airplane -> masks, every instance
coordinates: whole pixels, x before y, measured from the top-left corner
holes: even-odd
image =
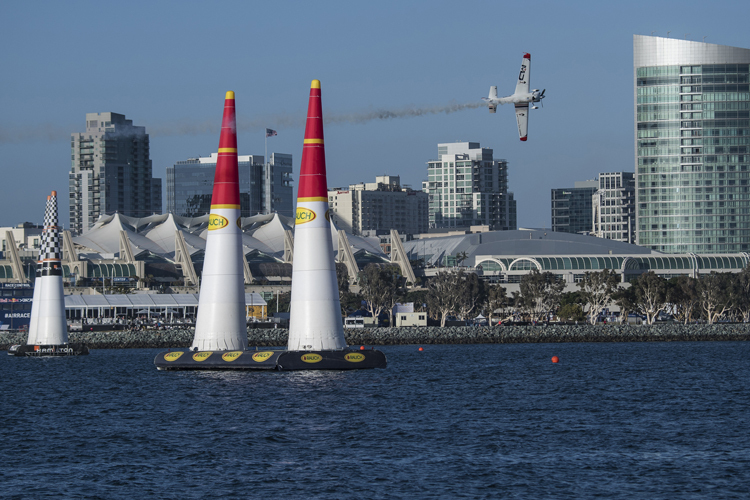
[[[545,89],[540,92],[538,88],[529,91],[530,69],[530,53],[525,53],[523,59],[515,91],[515,93],[509,96],[499,98],[497,94],[497,86],[491,86],[489,96],[481,99],[488,103],[489,113],[495,113],[498,104],[513,103],[515,106],[515,110],[520,140],[527,141],[529,104],[531,103],[531,109],[539,109],[534,103],[540,103],[544,97]]]

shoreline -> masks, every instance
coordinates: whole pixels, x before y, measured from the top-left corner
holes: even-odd
[[[676,341],[750,341],[750,323],[723,323],[711,325],[686,325],[670,323],[651,326],[643,325],[557,325],[474,327],[432,327],[344,329],[346,341],[349,346],[363,345],[372,346],[433,344],[548,343],[589,342],[653,342]],[[69,332],[69,343],[84,343],[91,349],[149,348],[185,348],[192,344],[194,329],[167,330],[82,332]],[[248,343],[250,347],[282,347],[287,345],[288,329],[248,329]],[[19,332],[9,333],[0,333],[0,350],[7,350],[10,345],[25,344],[28,334]]]

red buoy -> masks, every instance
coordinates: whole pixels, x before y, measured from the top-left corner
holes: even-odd
[[[419,351],[423,351],[423,347],[419,347],[418,351],[419,349]]]
[[[557,356],[553,356],[551,359],[551,360],[553,363],[557,363],[559,362],[559,358]]]
[[[360,350],[365,350],[365,348],[366,347],[362,346],[361,345]]]

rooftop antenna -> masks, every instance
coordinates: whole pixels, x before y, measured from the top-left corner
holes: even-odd
[[[651,31],[651,36],[654,36],[655,31]]]
[[[707,38],[707,36],[703,36],[702,38],[704,44],[705,42],[705,38]]]
[[[685,34],[685,38],[687,41],[688,37],[689,35],[690,37],[690,33],[686,33],[688,34]]]
[[[669,37],[669,34],[672,32],[670,31],[667,32],[667,37]]]

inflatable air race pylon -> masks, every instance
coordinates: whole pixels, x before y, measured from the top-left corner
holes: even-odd
[[[289,351],[314,350],[335,350],[346,348],[342,319],[331,235],[327,182],[320,82],[313,79],[311,86],[302,155],[298,191],[294,238],[295,252],[293,264],[288,347]]]
[[[88,348],[83,344],[68,344],[67,322],[65,315],[62,257],[57,211],[57,192],[53,191],[47,199],[40,252],[36,273],[27,345],[12,346],[8,353],[19,356],[67,356],[88,354]]]
[[[194,339],[191,349],[201,351],[222,351],[245,350],[247,346],[247,330],[246,321],[242,240],[240,224],[240,200],[234,92],[230,91],[226,93],[207,234],[204,261]]]
[[[382,368],[386,367],[386,359],[382,352],[375,350],[349,350],[345,341],[333,249],[332,244],[326,173],[325,148],[320,80],[313,80],[311,84],[298,188],[294,242],[294,247],[288,352],[279,357],[277,364],[280,370],[304,370]]]

